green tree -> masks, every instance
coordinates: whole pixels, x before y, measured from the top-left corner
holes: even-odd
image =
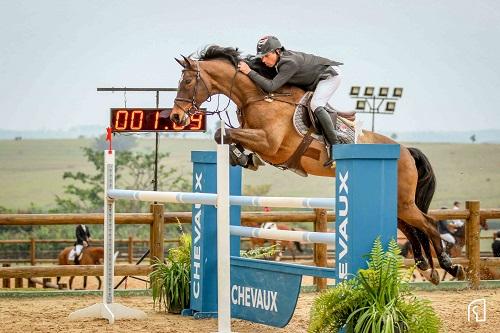
[[[95,173],[89,174],[82,172],[67,172],[63,173],[63,179],[73,181],[69,184],[65,185],[64,196],[56,196],[57,207],[53,212],[103,212],[103,206],[104,151],[83,146],[82,150],[88,161],[94,165]],[[118,188],[151,190],[153,187],[155,152],[147,153],[128,151],[116,151],[116,180],[114,185]],[[169,153],[158,153],[158,188],[170,191],[190,191],[190,181],[175,168],[168,168],[160,162],[169,157]],[[149,203],[120,200],[116,202],[116,212],[145,212],[149,210]],[[181,211],[190,210],[188,205],[166,204],[166,210]]]

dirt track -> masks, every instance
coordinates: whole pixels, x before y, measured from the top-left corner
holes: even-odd
[[[213,332],[217,330],[217,319],[195,320],[189,317],[184,317],[154,311],[151,297],[116,297],[115,302],[145,311],[149,319],[143,321],[133,320],[121,320],[111,326],[104,320],[90,319],[79,322],[68,321],[67,316],[73,311],[102,301],[100,296],[84,296],[80,298],[70,297],[29,298],[0,298],[0,314],[1,332],[99,332]],[[497,332],[500,325],[500,289],[488,289],[479,291],[458,291],[416,292],[420,296],[430,300],[444,323],[444,332],[463,332],[488,333]],[[306,332],[308,324],[310,308],[316,294],[308,293],[301,295],[293,318],[287,327],[280,329],[272,328],[239,320],[233,320],[232,325],[234,331],[241,332]],[[467,322],[467,303],[478,298],[485,298],[487,302],[487,323],[472,324]]]

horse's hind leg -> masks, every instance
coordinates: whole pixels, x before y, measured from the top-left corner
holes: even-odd
[[[86,291],[87,285],[87,276],[84,276],[83,279],[83,289],[85,289]]]
[[[429,266],[429,263],[423,255],[422,252],[422,245],[417,234],[417,229],[409,225],[400,219],[398,219],[398,229],[402,231],[407,238],[411,245],[413,251],[413,255],[416,265],[418,269],[424,277],[435,285],[439,284],[440,279],[438,273],[434,268],[432,261]],[[432,260],[432,258],[429,259]]]
[[[71,276],[68,283],[69,284],[69,288],[71,291],[72,287],[73,281],[75,277],[73,276]]]
[[[462,266],[457,264],[453,265],[450,258],[442,248],[440,235],[437,229],[437,226],[434,220],[429,216],[423,213],[413,204],[398,206],[398,218],[418,229],[425,233],[431,241],[436,253],[440,266],[453,276],[460,280],[465,279],[465,272]]]

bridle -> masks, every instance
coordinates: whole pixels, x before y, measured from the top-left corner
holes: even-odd
[[[174,98],[174,105],[180,108],[185,114],[184,118],[189,117],[194,114],[199,113],[204,113],[208,115],[214,114],[218,114],[220,119],[220,112],[227,112],[227,108],[229,104],[223,109],[225,110],[208,111],[201,109],[196,100],[196,94],[197,96],[199,82],[203,83],[203,85],[208,94],[208,98],[206,101],[211,101],[212,93],[201,75],[201,71],[199,65],[199,61],[195,60],[196,64],[196,68],[183,68],[182,73],[189,71],[196,72],[194,90],[192,96],[188,98],[178,97]],[[232,93],[234,86],[236,77],[238,73],[238,69],[236,67],[235,73],[232,79],[228,99],[231,100]],[[190,108],[186,110],[185,108],[181,106],[178,102],[187,102],[191,104]]]
[[[183,68],[182,73],[190,71],[196,72],[196,79],[193,94],[191,98],[187,98],[177,97],[174,100],[174,104],[182,110],[183,110],[186,115],[190,116],[199,112],[201,112],[199,107],[196,101],[196,97],[199,83],[200,80],[208,93],[208,101],[212,100],[211,99],[211,92],[208,87],[206,83],[201,76],[201,72],[199,66],[199,61],[196,61],[196,69],[190,68]],[[191,107],[187,110],[186,110],[180,105],[176,102],[186,102],[190,103]]]

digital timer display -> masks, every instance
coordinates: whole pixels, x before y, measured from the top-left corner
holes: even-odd
[[[171,121],[170,118],[171,108],[111,108],[110,123],[113,132],[180,132],[184,131],[195,132],[202,132],[206,131],[206,115],[202,112],[190,116],[191,120],[189,125],[185,126],[178,125]]]

